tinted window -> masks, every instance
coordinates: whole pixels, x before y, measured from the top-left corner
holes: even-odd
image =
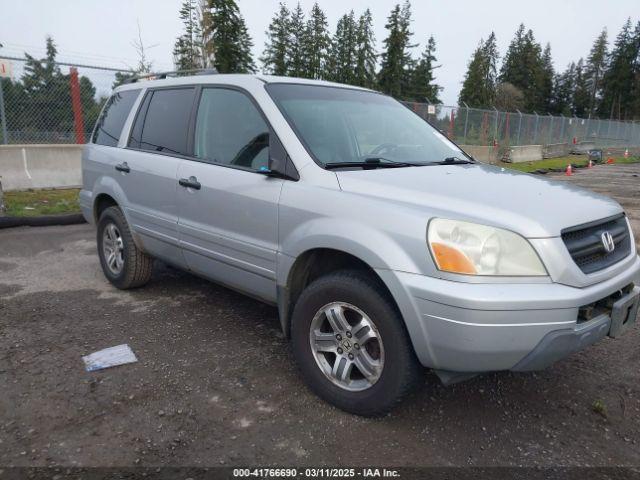
[[[153,91],[145,114],[142,109],[139,116],[144,118],[139,145],[133,145],[137,142],[133,139],[130,145],[146,150],[187,155],[187,136],[194,95],[194,88],[183,88],[181,89],[165,89]],[[134,136],[136,129],[134,125]]]
[[[117,146],[124,124],[138,95],[141,90],[128,90],[114,94],[109,100],[105,108],[96,125],[93,138],[93,142],[97,144],[109,146]]]
[[[206,88],[202,92],[196,122],[194,152],[196,157],[210,162],[249,168],[256,170],[268,166],[269,148],[269,129],[264,119],[249,98],[241,92],[225,89]]]

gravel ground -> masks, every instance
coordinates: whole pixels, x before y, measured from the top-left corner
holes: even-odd
[[[190,275],[158,264],[150,285],[137,291],[121,292],[111,287],[102,276],[95,249],[94,229],[86,225],[66,227],[22,228],[0,231],[0,466],[132,466],[303,465],[474,466],[640,465],[640,331],[638,327],[618,340],[607,339],[539,373],[495,373],[443,388],[433,374],[426,372],[422,387],[388,417],[372,420],[346,414],[322,402],[306,390],[293,366],[289,346],[280,333],[275,309]],[[640,238],[639,165],[599,167],[561,178],[612,195],[626,207]],[[128,342],[140,362],[95,373],[85,373],[80,357],[93,351]]]

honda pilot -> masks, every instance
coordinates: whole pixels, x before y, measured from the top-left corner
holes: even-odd
[[[401,400],[421,378],[426,367],[435,371],[446,385],[487,371],[537,371],[602,339],[623,335],[636,321],[640,291],[640,261],[628,219],[619,203],[591,191],[475,161],[425,120],[393,98],[371,90],[327,82],[260,75],[163,75],[150,79],[138,79],[116,88],[97,121],[92,139],[83,152],[83,188],[79,197],[85,219],[96,225],[99,260],[107,280],[120,289],[140,287],[150,280],[155,259],[276,306],[283,332],[292,342],[293,356],[306,383],[319,396],[343,410],[366,416],[383,415]]]

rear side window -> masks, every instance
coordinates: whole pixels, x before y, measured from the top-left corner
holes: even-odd
[[[267,167],[269,155],[269,128],[261,114],[249,98],[244,94],[234,90],[219,88],[204,88],[202,93],[198,109],[195,129],[194,156],[208,162],[228,165],[258,170],[262,167]]]
[[[115,93],[108,101],[96,125],[93,137],[93,143],[109,146],[117,146],[125,122],[140,91],[138,88],[137,90],[131,90]]]
[[[179,89],[168,89],[156,90],[147,95],[142,105],[133,128],[129,146],[145,150],[174,154],[187,155],[187,144],[189,121],[193,104],[195,88],[181,88]]]

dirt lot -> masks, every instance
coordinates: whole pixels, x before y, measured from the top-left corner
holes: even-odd
[[[26,466],[301,465],[495,465],[640,465],[640,327],[619,340],[606,340],[537,374],[495,373],[445,388],[428,372],[420,390],[386,418],[371,420],[348,415],[327,405],[306,390],[293,366],[289,346],[280,333],[275,309],[192,276],[159,265],[149,286],[133,292],[118,292],[105,281],[98,265],[93,228],[84,226],[0,230],[0,465]],[[561,181],[574,181],[615,197],[627,208],[640,238],[640,165],[596,167]],[[128,342],[138,356],[139,363],[90,374],[85,372],[80,357],[95,350]]]

